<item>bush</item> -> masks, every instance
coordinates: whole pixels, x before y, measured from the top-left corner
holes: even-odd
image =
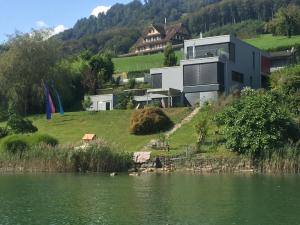
[[[49,135],[43,134],[39,134],[37,135],[27,136],[29,137],[29,141],[31,145],[35,145],[44,144],[52,146],[56,146],[58,144],[58,140],[55,138]]]
[[[132,115],[131,117],[130,128],[130,132],[133,134],[140,135],[156,133],[170,129],[173,125],[173,123],[167,115],[159,108],[143,108],[145,109],[135,111]]]
[[[58,140],[48,135],[34,134],[36,135],[15,135],[9,136],[3,139],[1,148],[10,153],[16,154],[17,153],[23,152],[34,146],[38,145],[43,144],[51,146],[55,146],[58,144]]]
[[[6,137],[8,134],[8,132],[6,128],[4,128],[0,127],[0,138]]]
[[[284,95],[286,98],[286,100],[289,104],[289,109],[296,114],[300,115],[300,64],[292,66],[285,68],[285,69],[274,72],[271,76],[271,86],[272,90]]]
[[[33,133],[37,132],[38,130],[32,123],[32,121],[28,120],[16,115],[11,115],[8,120],[7,125],[9,129],[9,131],[15,134]]]
[[[128,81],[128,88],[130,89],[134,89],[136,85],[136,81],[135,78],[130,78]]]
[[[113,108],[118,109],[127,109],[127,106],[130,101],[131,101],[132,95],[131,93],[122,92],[122,93],[117,94],[116,99],[116,106]]]
[[[255,91],[248,88],[242,91],[242,95],[239,101],[235,102],[231,105],[226,107],[223,112],[219,113],[216,119],[219,124],[224,126],[224,133],[226,140],[227,146],[233,150],[243,154],[247,154],[256,157],[260,157],[267,151],[271,149],[277,149],[287,143],[289,139],[296,141],[299,140],[300,134],[299,129],[291,117],[289,112],[279,99],[279,96],[271,92]]]
[[[27,142],[24,137],[26,136],[12,135],[14,136],[10,136],[3,139],[2,144],[2,149],[9,153],[14,154],[21,154],[29,148],[29,146]]]
[[[90,96],[87,96],[87,98],[86,96],[82,102],[82,106],[85,111],[89,110],[93,104],[93,103]]]

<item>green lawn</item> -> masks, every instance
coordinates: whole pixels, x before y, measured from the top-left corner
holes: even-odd
[[[294,36],[290,38],[288,38],[284,36],[273,36],[269,34],[267,35],[262,35],[256,38],[248,39],[245,40],[245,41],[254,46],[261,49],[265,50],[269,50],[279,48],[290,48],[294,45],[296,44],[300,44],[300,36]]]
[[[91,113],[87,112],[78,112],[66,113],[66,115],[62,117],[56,113],[51,121],[46,121],[45,116],[39,115],[40,116],[31,117],[35,126],[40,130],[37,132],[51,135],[57,138],[61,144],[74,143],[78,143],[85,133],[94,133],[99,137],[101,137],[110,142],[113,142],[120,146],[120,150],[125,150],[130,152],[139,150],[152,139],[157,137],[158,135],[135,136],[129,133],[129,123],[132,110],[114,110],[114,111]],[[175,123],[177,123],[183,119],[189,112],[188,108],[174,108],[170,109],[165,109],[166,112]]]
[[[163,53],[159,53],[155,54],[147,55],[117,58],[114,58],[113,60],[115,67],[115,72],[117,73],[133,71],[148,70],[152,68],[158,68],[163,66],[163,63],[164,57]],[[182,58],[182,52],[180,51],[176,51],[176,54],[179,60]]]
[[[144,70],[148,70],[152,68],[158,68],[163,66],[163,61],[164,57],[162,52],[157,54],[147,55],[142,56],[138,56],[119,58],[114,58],[113,60],[115,67],[116,74],[117,73]],[[288,38],[283,36],[273,36],[268,34],[266,35],[262,35],[256,38],[246,39],[245,41],[252,45],[256,47],[264,50],[268,50],[278,48],[291,48],[295,44],[300,44],[300,36],[293,36],[292,38]],[[179,60],[183,58],[183,53],[180,51],[176,51],[176,54]]]

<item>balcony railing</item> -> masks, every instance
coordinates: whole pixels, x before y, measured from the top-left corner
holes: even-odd
[[[209,49],[207,50],[197,50],[193,53],[185,54],[185,57],[184,57],[186,60],[191,59],[207,58],[212,57],[220,57],[224,58],[229,59],[229,53],[221,49]]]

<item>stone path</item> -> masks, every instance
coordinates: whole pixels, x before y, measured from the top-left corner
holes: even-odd
[[[179,123],[175,125],[172,129],[166,132],[165,133],[166,138],[168,138],[173,134],[180,128],[185,124],[189,123],[195,115],[199,112],[200,108],[201,107],[197,107],[187,116]],[[152,139],[145,145],[141,151],[149,150],[148,149],[152,147],[151,146],[157,142],[157,139]]]

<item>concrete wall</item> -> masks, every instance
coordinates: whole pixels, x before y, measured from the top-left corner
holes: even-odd
[[[168,90],[167,89],[171,88],[183,91],[183,85],[182,66],[177,66],[175,67],[168,67],[151,69],[150,72],[150,74],[162,74],[162,89]]]
[[[109,102],[110,104],[110,110],[113,110],[114,102],[114,98],[113,94],[108,94],[106,95],[96,95],[90,96],[92,103],[92,105],[88,111],[104,111],[107,109],[104,106],[106,102]]]

